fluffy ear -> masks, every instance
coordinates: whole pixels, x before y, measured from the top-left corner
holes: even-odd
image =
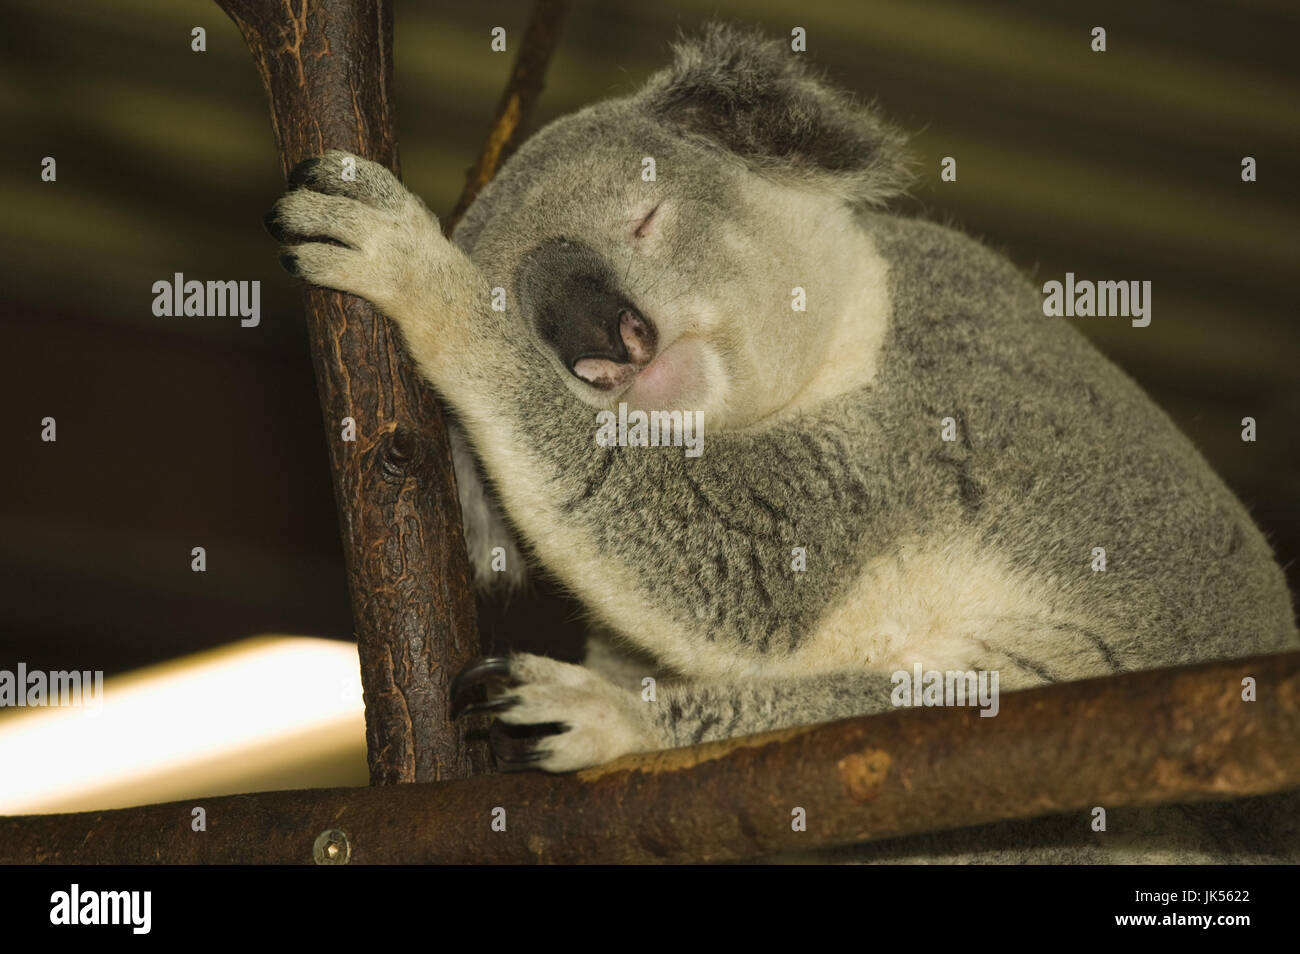
[[[903,190],[910,179],[902,150],[903,136],[850,96],[825,83],[804,66],[805,54],[792,52],[787,45],[751,31],[715,23],[706,27],[703,35],[674,44],[674,65],[654,75],[639,94],[650,113],[688,134],[702,136],[742,157],[746,162],[765,171],[807,180],[838,193],[854,205],[879,205]]]

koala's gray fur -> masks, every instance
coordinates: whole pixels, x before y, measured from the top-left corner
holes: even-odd
[[[367,297],[399,324],[418,366],[458,414],[457,473],[476,575],[489,582],[490,549],[501,545],[517,581],[516,532],[530,555],[582,598],[598,631],[586,668],[516,653],[493,708],[501,725],[563,728],[534,742],[522,764],[555,772],[581,768],[619,755],[888,709],[895,669],[999,670],[1004,689],[1202,660],[1287,650],[1300,644],[1285,579],[1251,517],[1163,413],[1066,320],[1044,318],[1039,294],[1008,261],[955,230],[879,211],[907,180],[899,136],[871,111],[812,77],[798,57],[749,33],[712,26],[634,96],[598,104],[554,123],[527,141],[470,209],[451,246],[431,214],[383,168],[358,159],[355,182],[341,179],[338,152],[299,168],[269,224],[289,245],[288,267],[310,281]],[[1231,858],[1243,841],[1208,841],[1203,821],[1220,808],[1132,812],[1128,834],[1092,834],[1081,817],[869,847],[863,857],[1092,859]],[[693,459],[676,447],[600,447],[595,440],[595,412],[618,405],[704,410],[706,451]],[[1261,854],[1288,852],[1295,844],[1255,838]],[[807,289],[807,313],[790,311],[794,286]],[[807,548],[807,571],[792,570],[792,548]],[[1092,547],[1106,548],[1107,570],[1091,570]],[[639,693],[644,676],[659,679],[653,703]],[[466,440],[494,485],[485,494]],[[958,441],[940,440],[942,419],[956,421]],[[492,288],[505,289],[506,312],[491,310]],[[654,157],[658,178],[642,180],[643,157]]]

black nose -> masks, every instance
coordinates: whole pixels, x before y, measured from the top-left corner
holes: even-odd
[[[632,310],[630,304],[595,275],[574,275],[561,283],[554,296],[542,305],[537,316],[537,325],[540,335],[554,349],[566,368],[572,371],[576,363],[583,359],[601,359],[621,363],[629,362],[629,354],[620,332],[620,320],[623,312]]]
[[[575,238],[556,236],[544,240],[525,253],[514,275],[519,302],[539,338],[554,351],[568,372],[602,391],[626,384],[654,358],[658,335],[652,322],[640,314],[620,291],[620,283],[608,262],[590,244]]]

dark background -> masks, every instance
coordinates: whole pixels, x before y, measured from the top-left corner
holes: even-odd
[[[281,272],[260,219],[283,189],[262,91],[236,28],[203,0],[120,0],[85,3],[10,0],[0,36],[0,242],[4,404],[8,426],[0,477],[0,667],[125,669],[266,631],[350,638],[351,623],[321,422],[295,283]],[[711,16],[761,24],[775,37],[806,27],[811,60],[912,133],[919,180],[905,208],[953,223],[997,246],[1037,277],[1152,280],[1152,325],[1138,330],[1119,318],[1082,321],[1098,346],[1140,381],[1201,448],[1270,535],[1295,587],[1299,543],[1295,302],[1300,132],[1296,114],[1299,7],[1289,1],[1048,4],[999,2],[643,2],[581,3],[570,17],[534,124],[635,86],[666,60],[667,41]],[[480,143],[514,55],[489,52],[489,30],[498,24],[520,39],[528,5],[514,2],[424,3],[396,1],[396,98],[404,178],[439,214],[448,212]],[[151,284],[180,270],[187,278],[262,281],[262,325],[250,330],[229,318],[154,318]],[[484,615],[490,638],[573,654],[573,607],[548,598]],[[959,182],[938,182],[939,157],[957,157]],[[1241,156],[1257,157],[1259,182],[1240,182]],[[1108,53],[1090,52],[1090,29],[1107,27]],[[190,572],[190,548],[207,547],[208,572]],[[1240,442],[1240,419],[1258,419],[1259,442]],[[57,158],[58,183],[39,180],[41,157]],[[57,418],[58,443],[41,443],[39,421]],[[207,28],[207,53],[190,52],[192,27]]]

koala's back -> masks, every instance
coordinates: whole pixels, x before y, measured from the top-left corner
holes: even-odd
[[[916,220],[875,214],[862,219],[890,267],[892,311],[879,374],[870,393],[896,463],[901,506],[939,539],[960,534],[1005,557],[1015,569],[1044,584],[1087,626],[1113,672],[1290,649],[1299,642],[1286,581],[1264,538],[1242,506],[1188,440],[1139,388],[1064,319],[1043,316],[1040,295],[1009,261],[952,229]],[[940,421],[954,418],[957,440],[940,440]],[[1092,570],[1095,547],[1105,549],[1105,570]]]
[[[1063,634],[1042,632],[1053,618],[1091,629],[1112,672],[1295,649],[1300,642],[1286,580],[1265,539],[1243,507],[1190,442],[1144,392],[1065,320],[1042,315],[1040,294],[1008,260],[955,230],[925,221],[871,214],[862,221],[890,268],[891,316],[878,377],[861,396],[881,425],[898,525],[911,525],[933,540],[970,539],[974,549],[997,553],[1049,595],[1025,626],[1016,657],[1054,679],[1053,643]],[[1225,802],[1113,809],[1108,832],[1093,831],[1086,812],[890,840],[768,860],[871,863],[1267,863],[1300,859],[1300,792]],[[1106,548],[1106,570],[1092,571],[1092,547]],[[941,419],[956,421],[956,441],[940,440]]]

